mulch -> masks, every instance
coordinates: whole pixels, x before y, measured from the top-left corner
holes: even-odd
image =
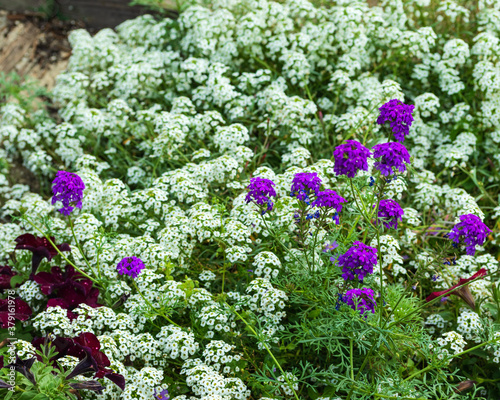
[[[71,53],[71,49],[67,36],[72,29],[87,28],[83,22],[74,20],[64,21],[56,18],[46,19],[43,14],[34,12],[24,12],[24,13],[0,11],[0,72],[9,73],[14,72],[23,77],[29,77],[37,79],[40,85],[50,89],[54,86],[56,76],[66,68]]]

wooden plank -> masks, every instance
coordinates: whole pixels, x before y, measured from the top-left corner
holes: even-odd
[[[18,71],[20,70],[15,67],[19,65],[24,58],[33,53],[28,50],[35,48],[40,32],[40,30],[30,22],[17,25],[7,36],[0,46],[0,71],[9,72],[14,70]]]

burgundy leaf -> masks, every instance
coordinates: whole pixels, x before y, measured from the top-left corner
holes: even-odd
[[[55,248],[46,237],[36,237],[32,234],[26,233],[15,239],[17,243],[15,249],[20,250],[28,250],[33,253],[32,260],[32,275],[35,274],[42,259],[47,258],[49,262],[58,253],[57,248],[60,251],[71,251],[69,244],[65,243],[58,245]],[[54,243],[55,239],[50,236],[50,240]]]
[[[0,327],[5,329],[9,327],[9,316],[13,316],[17,320],[25,321],[29,319],[32,314],[32,311],[28,304],[23,300],[19,298],[15,298],[14,301],[5,299],[0,299]],[[15,311],[16,312],[12,312],[8,309],[14,307]],[[13,322],[12,319],[10,322],[11,326]]]

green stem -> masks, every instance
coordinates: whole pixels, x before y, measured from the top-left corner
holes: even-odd
[[[500,341],[500,338],[496,338],[498,339],[493,339],[489,341],[485,342],[473,347],[456,354],[448,357],[443,360],[443,363],[447,361],[454,359],[452,358],[457,358],[472,351],[485,346],[493,342],[497,342]],[[433,369],[439,367],[441,363],[437,364],[433,364],[429,365],[425,368],[416,372],[405,379],[403,381],[407,381],[423,373]]]
[[[76,237],[76,235],[74,231],[74,228],[72,220],[70,216],[68,214],[68,218],[72,234],[75,241],[77,247],[82,255],[83,258],[90,271],[92,271],[93,274],[94,272],[94,271],[85,255],[83,250],[79,242]]]
[[[134,286],[140,295],[149,307],[153,310],[159,315],[166,319],[169,322],[174,325],[178,327],[181,327],[173,321],[166,315],[162,312],[156,309],[145,297],[142,293],[137,284],[134,279],[133,282],[132,280]]]
[[[261,215],[262,221],[263,219],[264,224],[273,237],[283,248],[286,252],[287,254],[292,255],[292,256],[300,265],[301,263],[304,268],[304,265],[301,260],[296,257],[291,251],[290,253],[290,249],[281,242],[275,234],[270,228],[267,223],[264,217]],[[306,266],[309,268],[309,265]],[[307,259],[306,257],[306,261],[307,263]]]
[[[97,284],[99,284],[99,282],[97,281],[82,270],[78,267],[72,262],[64,255],[50,238],[50,237],[43,232],[28,219],[26,217],[26,221],[42,235],[45,237],[58,253],[64,260],[83,276],[89,279],[93,282]]]
[[[364,120],[362,120],[354,127],[350,129],[349,133],[344,140],[345,141],[346,141],[352,137],[355,133],[356,130],[360,127],[362,122],[364,122]],[[370,109],[367,115],[369,115],[378,107],[378,103],[371,109]]]
[[[295,399],[299,400],[299,398],[292,384],[286,375],[280,364],[277,360],[274,355],[269,348],[267,344],[263,341],[262,342],[262,343],[273,360],[278,367],[287,383],[292,391],[293,391]],[[226,303],[227,306],[240,318],[256,337],[257,338],[259,338],[259,336],[252,326],[248,324],[246,320],[232,307],[230,306]]]
[[[482,279],[482,277],[480,276],[473,280],[467,282],[461,285],[456,287],[453,291],[445,293],[428,302],[425,303],[404,316],[396,321],[392,322],[389,326],[390,327],[404,320],[408,317],[418,312],[422,309],[428,305],[434,304],[435,303],[443,297],[452,294],[456,291],[467,285],[480,279]]]
[[[349,339],[350,343],[350,368],[351,378],[354,382],[354,370],[353,353],[353,339]]]
[[[364,369],[375,347],[375,343],[373,343],[361,366],[356,375],[353,381],[357,381],[360,374]],[[391,316],[403,298],[404,296],[404,292],[398,300],[396,304],[391,310],[384,323],[381,329],[384,329],[389,321]],[[346,400],[350,400],[353,392],[356,386],[354,383],[346,399]],[[396,323],[404,319],[412,313],[409,313],[399,320],[390,325],[391,326]],[[431,260],[424,268],[420,268],[419,270],[425,270],[432,262]]]

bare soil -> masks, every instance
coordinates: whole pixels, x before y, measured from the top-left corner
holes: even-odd
[[[77,21],[62,21],[58,19],[47,20],[40,13],[30,12],[21,13],[0,11],[0,71],[6,73],[15,72],[22,77],[28,77],[36,79],[40,85],[50,89],[54,86],[56,76],[61,72],[66,69],[71,52],[71,48],[68,41],[68,35],[71,30],[85,27],[84,23]]]

